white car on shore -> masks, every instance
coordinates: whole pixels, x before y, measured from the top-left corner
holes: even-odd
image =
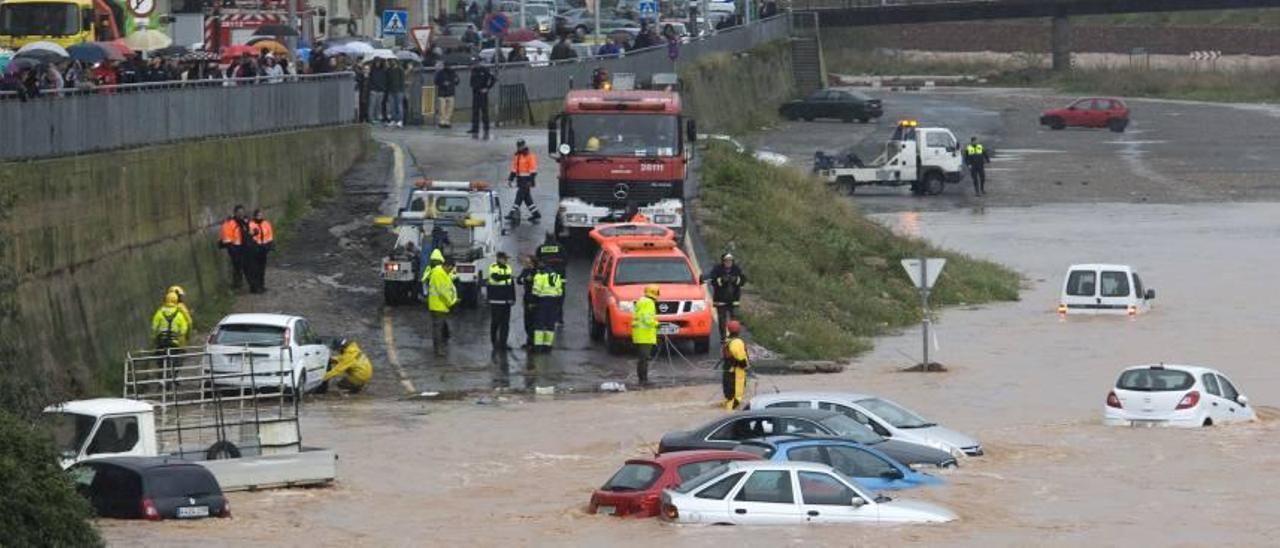
[[[282,389],[292,392],[296,389],[309,393],[319,386],[328,366],[331,350],[313,333],[308,321],[303,317],[280,314],[231,314],[222,319],[210,335],[207,347],[215,384],[223,387],[250,390],[265,389]]]
[[[1113,389],[1108,393],[1104,410],[1104,424],[1112,426],[1164,426],[1197,427],[1234,422],[1256,421],[1256,413],[1248,404],[1248,398],[1238,392],[1233,383],[1222,373],[1206,367],[1158,364],[1136,366],[1125,369],[1120,375]]]
[[[807,523],[928,523],[953,521],[957,516],[946,508],[923,502],[891,499],[883,496],[873,496],[824,464],[800,462],[732,461],[707,471],[675,488],[663,491],[660,516],[665,520],[683,524],[788,525]]]
[[[939,425],[896,403],[878,396],[848,392],[789,391],[757,396],[749,402],[748,409],[762,409],[776,407],[802,407],[838,411],[866,426],[881,436],[891,439],[929,447],[947,452],[958,458],[963,455],[973,457],[984,455],[984,451],[980,442],[966,435]]]

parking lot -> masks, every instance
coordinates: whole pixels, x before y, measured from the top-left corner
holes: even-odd
[[[1266,502],[1280,484],[1274,473],[1280,377],[1275,371],[1273,284],[1279,260],[1267,253],[1280,229],[1275,179],[1280,161],[1268,153],[1277,122],[1258,108],[1134,101],[1136,122],[1127,134],[1035,128],[1034,113],[1055,100],[1035,93],[952,92],[929,95],[886,94],[887,115],[878,127],[830,123],[789,123],[756,139],[806,168],[815,146],[830,148],[836,138],[871,144],[885,137],[890,119],[913,111],[955,129],[958,136],[980,131],[997,153],[985,202],[950,186],[941,198],[914,198],[903,189],[859,190],[859,204],[895,230],[1010,266],[1026,276],[1026,288],[1019,303],[947,310],[940,314],[934,358],[951,372],[926,375],[899,372],[917,358],[921,338],[915,329],[877,340],[876,349],[838,375],[761,377],[756,390],[839,389],[882,395],[982,441],[987,453],[943,474],[950,484],[893,495],[939,503],[960,514],[959,522],[935,526],[722,528],[666,526],[654,520],[619,520],[585,513],[587,498],[628,457],[651,454],[661,435],[718,417],[719,386],[706,384],[599,397],[521,397],[490,393],[447,402],[397,400],[393,389],[378,397],[320,399],[311,403],[303,424],[309,442],[340,453],[339,483],[332,488],[233,494],[234,528],[221,521],[152,524],[100,523],[112,543],[189,544],[195,538],[222,544],[265,542],[304,545],[462,545],[705,545],[716,542],[766,546],[819,542],[833,544],[926,542],[967,545],[1204,544],[1262,545],[1271,543],[1280,522],[1280,508]],[[1204,364],[1228,373],[1262,416],[1258,423],[1197,430],[1110,428],[1099,425],[1105,398],[1121,367],[1160,362]],[[1053,311],[1067,264],[1112,261],[1135,266],[1158,295],[1150,315],[1062,319]],[[493,144],[483,150],[499,163],[507,148]],[[609,366],[625,372],[625,360],[612,357]]]

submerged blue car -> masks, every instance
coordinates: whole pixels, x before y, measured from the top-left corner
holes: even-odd
[[[913,470],[876,449],[842,438],[795,436],[772,436],[744,442],[734,450],[756,454],[768,460],[780,462],[796,461],[821,463],[826,464],[870,490],[899,490],[946,483],[942,478]]]

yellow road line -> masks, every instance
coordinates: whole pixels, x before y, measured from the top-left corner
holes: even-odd
[[[385,307],[381,310],[384,343],[385,344],[388,362],[394,367],[400,383],[407,393],[411,395],[418,393],[412,382],[408,377],[398,357],[395,342],[393,320]],[[404,150],[398,143],[387,141],[382,141],[393,149],[392,197],[398,200],[402,194],[405,174],[404,165]]]

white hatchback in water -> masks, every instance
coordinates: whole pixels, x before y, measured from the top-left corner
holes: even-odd
[[[1256,420],[1256,415],[1245,396],[1239,393],[1232,382],[1222,373],[1206,367],[1158,364],[1129,367],[1122,372],[1113,389],[1107,396],[1103,424],[1115,426],[1166,426],[1197,427],[1218,424]]]
[[[1132,316],[1149,312],[1156,291],[1144,287],[1142,279],[1130,266],[1111,264],[1077,264],[1069,267],[1063,286],[1057,312],[1066,315],[1101,315],[1108,314]]]
[[[924,523],[953,521],[957,515],[946,509],[932,504],[871,495],[824,464],[803,462],[732,461],[716,467],[672,489],[663,491],[660,516],[665,520],[683,523],[754,525],[770,525],[816,523]]]

